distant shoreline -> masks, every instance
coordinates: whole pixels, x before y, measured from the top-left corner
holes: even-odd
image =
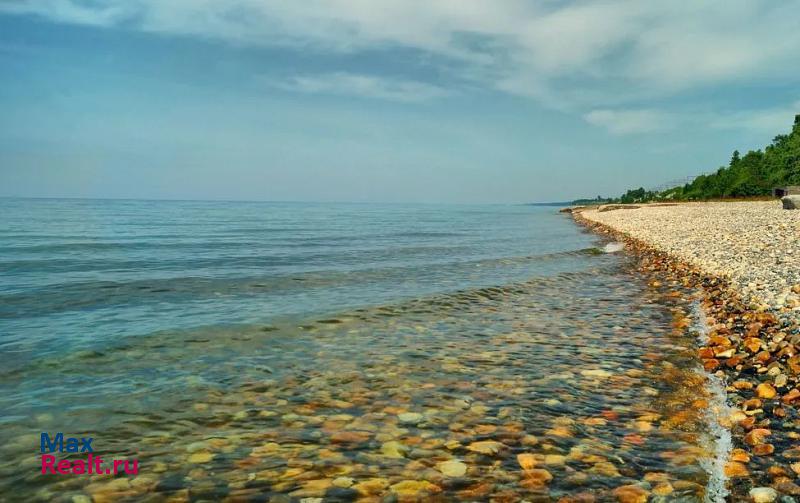
[[[524,203],[525,206],[535,206],[556,207],[567,207],[575,205],[573,202],[535,202],[533,203]]]

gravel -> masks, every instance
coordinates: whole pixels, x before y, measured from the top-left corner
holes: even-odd
[[[744,299],[763,308],[776,309],[788,313],[793,317],[800,317],[800,211],[784,210],[780,201],[745,202],[684,203],[674,206],[641,205],[641,208],[600,212],[595,209],[582,211],[581,215],[588,220],[600,223],[622,232],[678,259],[696,266],[707,273],[727,278]]]

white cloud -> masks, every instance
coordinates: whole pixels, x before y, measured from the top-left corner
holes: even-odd
[[[486,88],[530,97],[550,107],[581,113],[590,110],[628,108],[634,103],[713,85],[758,83],[769,79],[790,83],[800,80],[796,58],[800,40],[800,1],[738,0],[643,2],[636,0],[594,0],[569,2],[509,0],[500,3],[495,0],[293,0],[107,0],[99,3],[74,0],[6,0],[0,3],[0,12],[37,15],[60,22],[132,28],[169,35],[196,36],[245,45],[293,47],[320,53],[399,48],[416,50],[447,67],[450,77]],[[402,86],[368,79],[349,83],[363,86],[362,92],[389,96],[414,94]],[[630,112],[612,117],[592,112],[594,120],[630,123],[615,130],[634,130],[639,114]],[[297,77],[298,90],[304,85],[313,87],[313,77]],[[332,91],[340,90],[342,84],[328,83]]]
[[[449,93],[443,88],[420,82],[407,80],[382,78],[374,76],[339,72],[327,74],[295,76],[288,80],[273,84],[283,89],[307,93],[319,93],[354,96],[368,98],[374,98],[405,102],[418,102],[445,96]]]
[[[584,119],[589,123],[606,129],[613,134],[622,135],[654,132],[671,128],[673,124],[673,118],[665,113],[660,111],[647,109],[631,110],[615,110],[603,109],[601,110],[594,110],[584,115]]]
[[[800,100],[786,106],[733,112],[717,115],[711,118],[707,122],[710,126],[719,129],[746,129],[757,132],[773,135],[789,131],[794,121],[794,116],[800,113]]]
[[[100,26],[110,26],[128,18],[135,13],[135,2],[128,3],[115,1],[110,2],[106,5],[95,3],[88,4],[71,0],[43,0],[39,1],[15,0],[10,0],[0,4],[0,11],[12,14],[35,14],[59,22]]]
[[[605,129],[616,135],[624,135],[665,131],[679,127],[692,129],[709,128],[734,130],[732,129],[745,130],[772,135],[788,131],[793,123],[795,114],[800,113],[800,100],[795,102],[767,108],[716,112],[705,110],[685,110],[679,114],[656,109],[600,109],[591,111],[583,116],[586,122]]]

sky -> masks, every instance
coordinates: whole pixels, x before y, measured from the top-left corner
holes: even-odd
[[[538,0],[0,0],[0,196],[447,203],[515,203],[616,195],[631,187],[654,187],[726,165],[733,151],[761,148],[778,134],[788,132],[800,105],[800,0],[774,1],[747,0],[646,2],[621,0],[584,1]]]

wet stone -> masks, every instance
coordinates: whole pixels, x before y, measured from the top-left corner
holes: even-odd
[[[403,424],[410,424],[415,425],[421,422],[424,418],[422,414],[411,412],[403,413],[398,415],[399,422]]]
[[[448,477],[461,477],[465,475],[467,470],[467,465],[460,461],[456,460],[450,460],[437,464],[437,469],[444,475]]]
[[[356,483],[352,488],[362,496],[368,496],[380,494],[389,486],[389,482],[387,480],[379,478],[374,478]]]
[[[613,490],[613,494],[620,503],[647,503],[650,492],[636,485],[627,485],[625,486],[620,486]]]
[[[355,501],[359,499],[360,495],[356,490],[350,488],[334,487],[327,490],[324,497],[320,501],[324,503],[342,503]]]
[[[467,449],[471,451],[489,456],[497,455],[505,448],[504,444],[494,441],[477,441],[479,442],[474,442],[467,446]]]
[[[776,490],[771,488],[765,487],[758,487],[750,490],[749,494],[752,499],[753,503],[772,503],[778,499],[778,494]]]
[[[400,501],[407,501],[428,497],[441,492],[441,488],[438,486],[427,481],[411,480],[405,480],[392,485],[390,488],[391,492],[397,496]]]

